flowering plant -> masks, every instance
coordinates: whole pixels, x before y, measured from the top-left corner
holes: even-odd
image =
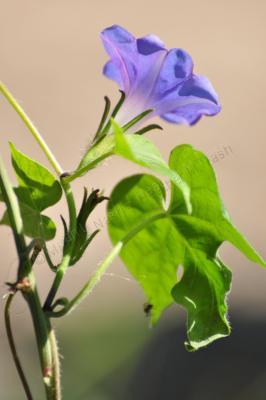
[[[214,171],[207,157],[189,145],[179,145],[173,149],[167,163],[162,157],[158,149],[144,134],[149,131],[162,128],[154,123],[148,123],[148,119],[158,116],[171,123],[194,125],[204,115],[215,116],[221,109],[216,92],[206,77],[194,74],[192,58],[182,49],[167,50],[161,40],[152,34],[138,39],[119,26],[113,26],[104,30],[101,35],[104,46],[110,58],[102,70],[106,76],[118,83],[121,94],[120,99],[112,111],[109,98],[105,96],[105,108],[97,131],[93,140],[76,169],[71,172],[65,172],[32,122],[5,86],[0,84],[0,92],[14,108],[44,152],[56,175],[38,162],[32,159],[10,144],[12,162],[18,185],[12,186],[3,163],[0,158],[0,199],[5,205],[5,211],[0,223],[12,227],[19,261],[16,280],[8,283],[9,293],[6,301],[5,318],[7,335],[14,360],[28,400],[33,397],[18,355],[10,321],[10,307],[15,294],[20,292],[28,305],[31,313],[38,347],[46,399],[61,399],[59,357],[52,320],[71,313],[83,299],[88,296],[116,257],[120,256],[127,268],[143,289],[147,299],[145,309],[154,325],[165,309],[175,302],[187,309],[187,340],[185,344],[188,350],[195,351],[230,333],[226,299],[231,283],[231,273],[219,256],[218,251],[223,242],[228,241],[252,261],[265,267],[266,263],[233,225],[220,197]],[[113,248],[73,299],[57,297],[57,293],[69,267],[77,264],[100,230],[88,231],[87,222],[94,209],[105,200],[107,204],[108,228]],[[105,159],[115,155],[120,156],[146,168],[157,175],[139,174],[123,179],[107,198],[99,189],[89,191],[85,189],[81,208],[77,209],[71,186],[72,181],[83,176]],[[56,266],[48,253],[47,242],[55,238],[56,224],[42,212],[60,201],[63,194],[69,210],[68,221],[63,216],[64,240],[61,262]],[[33,269],[34,264],[41,251],[45,256],[47,264],[54,274],[54,280],[44,302],[40,299]],[[168,179],[169,183],[167,187],[157,176]],[[183,267],[182,276],[178,279],[177,270]],[[170,191],[169,201],[166,195],[166,190]]]

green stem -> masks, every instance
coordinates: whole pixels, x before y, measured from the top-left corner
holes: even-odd
[[[52,351],[50,340],[50,335],[51,329],[50,324],[48,319],[45,315],[42,309],[40,299],[37,290],[33,274],[30,275],[32,276],[28,276],[30,284],[30,291],[22,294],[28,303],[30,310],[33,322],[37,343],[38,350],[42,369],[42,375],[46,393],[47,400],[55,400],[55,386],[53,373],[54,355]]]
[[[20,262],[19,261],[18,278],[19,280],[23,274],[24,262],[24,258],[27,257],[28,253],[25,241],[23,234],[23,225],[17,198],[15,194],[6,172],[1,157],[0,160],[0,187],[7,209],[9,212],[9,218],[10,224],[13,229],[13,234]]]
[[[65,246],[64,250],[64,254],[61,262],[57,269],[56,275],[46,300],[44,304],[44,309],[49,310],[56,295],[66,271],[69,267],[77,233],[77,216],[74,198],[72,192],[70,185],[63,180],[62,178],[61,182],[65,193],[68,206],[69,214],[69,230],[68,239]]]
[[[48,265],[53,272],[57,271],[56,270],[56,267],[53,262],[49,253],[46,243],[44,241],[43,248],[43,252],[46,259]]]
[[[15,293],[10,293],[7,299],[5,307],[5,323],[7,336],[9,344],[15,365],[21,381],[27,398],[29,400],[33,400],[33,396],[32,395],[25,375],[21,364],[18,356],[14,339],[11,326],[10,313],[10,309],[12,301],[14,297]]]
[[[61,398],[61,382],[60,375],[61,377],[60,368],[60,360],[57,342],[55,333],[53,329],[51,329],[50,334],[50,340],[52,351],[54,356],[53,363],[53,367],[54,387],[54,391],[55,395],[54,400],[60,400]]]
[[[30,119],[22,108],[18,103],[10,92],[4,84],[0,82],[0,91],[7,100],[15,110],[18,114],[31,133],[42,149],[46,156],[49,162],[50,162],[58,176],[62,175],[63,171],[61,167],[48,146]]]
[[[34,275],[32,271],[32,266],[28,258],[28,251],[23,233],[23,229],[19,206],[16,197],[1,159],[0,157],[0,186],[3,198],[6,205],[10,223],[14,234],[19,260],[19,268],[17,286],[21,291],[28,304],[33,322],[37,344],[42,371],[43,381],[46,393],[47,400],[52,400],[59,399],[56,395],[56,389],[55,378],[53,375],[53,367],[55,358],[57,355],[53,353],[50,341],[50,334],[51,330],[50,321],[44,313],[41,306],[40,300],[36,286]]]
[[[60,317],[64,315],[68,314],[76,308],[91,292],[100,280],[103,275],[111,264],[122,248],[124,242],[118,242],[102,263],[101,263],[95,272],[89,280],[84,286],[78,294],[61,310],[57,312],[47,311],[47,315],[51,317]]]

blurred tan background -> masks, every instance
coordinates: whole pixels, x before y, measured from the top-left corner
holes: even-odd
[[[166,158],[173,147],[181,143],[190,143],[205,152],[214,163],[224,201],[235,223],[262,255],[266,258],[266,229],[265,206],[266,184],[265,175],[266,167],[265,148],[266,82],[265,78],[266,62],[266,4],[264,0],[242,0],[222,1],[210,0],[192,1],[165,0],[161,2],[137,0],[133,1],[37,0],[0,0],[0,78],[10,89],[33,120],[66,170],[71,170],[76,166],[96,129],[103,109],[103,96],[108,95],[115,102],[118,96],[116,85],[102,76],[101,71],[107,57],[98,38],[102,29],[115,23],[122,25],[137,36],[155,32],[169,47],[183,47],[193,56],[196,72],[209,76],[219,95],[224,110],[216,118],[203,118],[194,128],[164,124],[164,133],[153,132],[152,137]],[[138,347],[154,333],[148,330],[147,322],[142,314],[143,294],[118,259],[90,298],[71,316],[56,323],[63,342],[62,353],[65,353],[64,367],[67,373],[64,383],[66,394],[72,371],[79,367],[81,356],[87,353],[81,369],[78,394],[65,398],[88,399],[83,393],[92,375],[102,375],[102,365],[94,367],[100,351],[106,347],[104,363],[110,364],[110,369],[115,368],[108,359],[108,344],[114,347],[114,355],[110,355],[118,365],[136,352]],[[231,307],[251,316],[266,318],[266,271],[251,263],[229,246],[225,245],[222,251],[224,259],[234,272],[233,286],[230,301]],[[102,231],[79,266],[68,273],[60,294],[73,296],[111,246],[106,231],[105,205],[94,213],[90,227],[102,225]],[[38,147],[17,116],[6,102],[0,97],[0,154],[9,163],[8,141],[13,141],[20,150],[47,164]],[[116,157],[74,184],[76,195],[81,200],[83,186],[105,189],[106,195],[123,176],[139,172],[140,168]],[[0,385],[3,399],[22,399],[17,375],[11,360],[1,318],[0,334],[1,360]],[[4,302],[2,298],[6,291],[4,282],[14,277],[16,262],[12,237],[9,228],[1,228],[1,263],[0,280],[2,309]],[[35,354],[30,358],[26,357],[32,340],[30,320],[23,302],[17,300],[13,318],[25,365],[32,366]],[[36,268],[42,295],[46,292],[52,278],[47,266],[39,259]],[[74,353],[72,348],[78,340],[97,337],[99,341],[97,350],[81,348]],[[61,230],[50,247],[55,259],[60,258]],[[129,334],[123,342],[117,332],[104,335],[113,326],[117,324]],[[66,214],[64,201],[48,213],[59,222],[58,213]],[[37,371],[36,378],[31,378],[37,386]],[[88,362],[92,368],[87,374]],[[171,311],[168,318],[173,318]]]

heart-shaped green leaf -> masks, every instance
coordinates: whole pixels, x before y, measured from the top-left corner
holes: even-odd
[[[213,170],[206,156],[187,145],[183,145],[175,148],[171,155],[169,165],[189,186],[193,213],[188,213],[183,194],[176,185],[172,183],[170,205],[166,207],[166,194],[163,184],[155,177],[148,175],[139,175],[128,178],[119,183],[112,193],[108,208],[108,227],[112,242],[125,241],[121,256],[129,270],[143,288],[151,308],[152,323],[156,322],[165,308],[175,301],[185,307],[188,313],[188,348],[195,350],[231,332],[226,316],[226,295],[230,289],[231,273],[218,257],[218,248],[226,240],[233,244],[251,260],[265,266],[265,263],[231,223],[220,198]],[[180,266],[184,267],[182,278],[178,282],[177,271]]]

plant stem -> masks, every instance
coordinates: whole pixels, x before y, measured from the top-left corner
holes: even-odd
[[[55,272],[56,268],[56,267],[53,262],[50,256],[46,243],[44,241],[43,247],[43,251],[48,265],[53,272]]]
[[[4,84],[0,81],[0,91],[7,100],[19,115],[24,123],[28,128],[31,133],[42,149],[46,156],[49,162],[50,162],[58,176],[62,175],[63,171],[61,167],[48,146],[30,119],[22,108],[18,103],[10,92]]]
[[[60,376],[61,378],[60,367],[60,360],[57,342],[55,333],[53,329],[51,329],[50,334],[50,341],[53,354],[53,373],[54,381],[55,395],[54,400],[60,400],[61,398],[61,381]]]
[[[48,319],[45,315],[42,309],[41,304],[35,283],[35,279],[31,273],[30,280],[30,284],[31,290],[27,293],[23,293],[24,297],[28,303],[30,310],[33,322],[37,343],[42,370],[42,375],[46,393],[47,400],[55,400],[55,376],[54,378],[53,373],[54,353],[53,355],[50,341],[51,327]]]
[[[118,242],[116,245],[100,265],[89,280],[83,287],[79,293],[61,310],[57,312],[48,311],[47,314],[50,317],[60,317],[64,315],[68,314],[76,308],[91,292],[100,280],[103,275],[111,264],[116,256],[117,256],[122,248],[123,244],[122,242]]]
[[[75,203],[71,188],[69,184],[62,179],[61,178],[61,183],[64,189],[68,206],[69,214],[69,229],[68,238],[66,242],[66,245],[64,249],[64,254],[61,263],[58,267],[54,281],[49,292],[46,300],[44,304],[44,309],[49,310],[59,288],[65,273],[70,264],[72,253],[75,243],[76,236],[77,230],[77,217]]]
[[[14,339],[11,326],[10,315],[10,309],[12,301],[14,297],[15,293],[10,293],[8,296],[5,307],[5,323],[7,336],[9,344],[15,365],[21,381],[27,398],[29,400],[33,400],[33,396],[32,395],[26,378],[21,364],[18,356]]]
[[[0,157],[0,186],[2,195],[5,202],[17,249],[19,260],[18,280],[16,286],[21,292],[28,304],[33,322],[37,344],[42,371],[43,381],[46,393],[47,400],[58,400],[61,398],[56,396],[56,389],[58,385],[55,381],[58,377],[53,376],[54,370],[53,366],[57,355],[53,350],[50,341],[51,326],[49,320],[42,309],[31,264],[28,257],[28,251],[23,233],[22,221],[18,202],[1,159]]]

